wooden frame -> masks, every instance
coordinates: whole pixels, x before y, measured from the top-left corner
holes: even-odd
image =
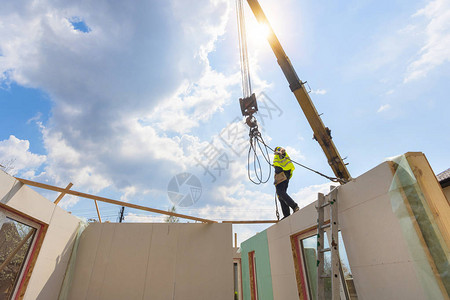
[[[444,253],[448,252],[450,241],[450,209],[448,203],[432,170],[424,154],[420,152],[409,152],[404,155],[415,178],[418,186],[417,195],[423,194],[423,199],[418,199],[417,203],[410,203],[416,199],[410,199],[396,174],[398,167],[393,161],[389,163],[395,181],[401,187],[399,190],[402,200],[410,219],[415,232],[429,263],[438,286],[443,296],[449,297],[450,293],[449,283],[445,284],[439,273],[438,268],[436,264],[435,257],[431,251],[432,248],[428,245],[425,237],[423,231],[430,223],[424,222],[424,218],[416,215],[413,206],[417,210],[417,206],[426,204],[423,208],[427,218],[435,222],[438,229],[434,245],[435,249],[442,248]]]
[[[28,226],[36,229],[26,257],[24,263],[22,270],[20,272],[17,284],[15,285],[15,289],[12,295],[12,299],[23,299],[26,290],[40,250],[48,227],[48,225],[42,223],[22,213],[12,209],[4,205],[0,205],[0,208],[7,212],[10,218],[18,222],[23,223]]]
[[[233,263],[236,263],[238,268],[238,286],[239,284],[238,291],[238,299],[241,300],[243,299],[243,295],[242,270],[242,263],[241,258],[233,258]]]
[[[100,223],[102,223],[101,215],[100,214],[97,202],[97,200],[94,200],[96,208],[97,214],[98,214],[99,222]]]
[[[101,221],[100,213],[98,209],[97,201],[123,206],[146,211],[177,217],[185,219],[188,219],[205,223],[218,223],[217,221],[201,218],[191,216],[167,211],[152,208],[129,203],[98,196],[81,192],[70,190],[72,184],[70,183],[66,188],[62,188],[50,185],[29,180],[15,177],[17,180],[23,184],[36,187],[54,191],[61,193],[55,201],[54,203],[58,203],[62,198],[66,194],[68,194],[80,197],[94,200],[96,207],[100,223]],[[250,224],[273,223],[277,223],[277,220],[251,220],[247,221],[222,221],[222,223],[241,224]]]
[[[310,298],[308,298],[309,292],[309,288],[305,273],[306,269],[304,265],[303,257],[302,253],[303,253],[298,240],[310,237],[316,235],[317,226],[313,226],[294,234],[290,236],[294,263],[299,297],[300,300],[306,300]],[[329,223],[329,219],[327,222]]]
[[[68,194],[99,201],[118,205],[137,209],[157,213],[187,219],[198,221],[205,223],[217,223],[217,221],[210,220],[186,215],[152,208],[124,202],[111,199],[94,195],[66,189],[46,184],[36,182],[29,180],[15,177],[18,181],[24,184],[36,187],[50,190]]]
[[[66,192],[64,191],[65,192],[61,192],[60,194],[54,202],[54,204],[58,204],[62,198],[66,195]],[[66,187],[65,190],[68,190],[74,185],[70,182]]]
[[[255,224],[272,223],[278,223],[278,220],[250,220],[246,221],[222,221],[222,223],[240,224]]]
[[[256,265],[255,260],[255,251],[252,251],[248,253],[249,270],[250,284],[250,286],[251,300],[258,300],[257,283]]]
[[[36,238],[36,242],[34,248],[33,248],[31,253],[29,262],[25,271],[24,274],[23,278],[16,295],[16,299],[20,300],[24,298],[25,292],[26,290],[37,260],[38,256],[44,240],[48,227],[48,225],[42,225],[40,230]]]

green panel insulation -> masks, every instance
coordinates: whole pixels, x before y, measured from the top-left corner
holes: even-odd
[[[249,253],[254,251],[256,275],[256,282],[258,297],[259,300],[273,300],[273,295],[272,278],[270,264],[269,249],[266,229],[241,244],[242,275],[243,295],[245,300],[251,300],[250,272],[249,267]]]

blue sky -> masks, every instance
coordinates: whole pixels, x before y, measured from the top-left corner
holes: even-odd
[[[166,186],[175,175],[186,171],[198,177],[202,185],[202,196],[192,207],[178,208],[178,212],[216,220],[274,219],[274,187],[269,183],[258,187],[247,180],[245,149],[227,147],[219,137],[242,123],[238,101],[241,96],[239,58],[234,1],[130,1],[119,3],[86,0],[74,3],[70,1],[17,1],[3,3],[0,15],[0,101],[3,113],[0,122],[0,163],[15,166],[9,172],[13,175],[61,186],[74,183],[73,189],[161,209],[170,207]],[[450,145],[448,118],[450,107],[447,88],[450,77],[450,4],[445,0],[423,1],[278,1],[260,0],[261,4],[300,78],[309,83],[313,100],[326,126],[331,129],[334,141],[341,155],[347,158],[351,175],[357,177],[390,157],[410,151],[424,152],[436,174],[450,167],[447,151]],[[261,111],[260,121],[264,121],[264,136],[271,146],[285,146],[293,159],[327,174],[332,175],[320,147],[312,138],[312,132],[250,10],[245,3],[251,75],[254,93],[267,95],[264,103],[273,109],[273,116]],[[329,184],[327,180],[297,167],[288,191],[299,204],[305,205],[315,199],[317,192],[326,192]],[[66,196],[60,205],[77,215],[89,218],[97,217],[91,201]],[[125,209],[126,221],[161,221],[162,217]],[[120,207],[99,204],[104,219],[115,220]],[[236,226],[242,240],[266,226]],[[212,170],[215,180],[198,164],[216,163],[219,156],[223,171]],[[244,143],[246,134],[234,135]],[[52,200],[57,195],[41,191]]]

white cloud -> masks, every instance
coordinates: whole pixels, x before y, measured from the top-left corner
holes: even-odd
[[[35,154],[30,151],[30,144],[28,140],[21,140],[17,138],[12,134],[7,140],[0,141],[0,163],[9,169],[9,174],[16,175],[20,172],[24,173],[28,176],[34,175],[36,169],[42,165],[46,160],[46,155],[41,155]]]
[[[166,216],[164,215],[151,215],[141,214],[131,213],[127,213],[124,218],[125,223],[126,222],[139,223],[157,223],[164,222],[164,220]]]
[[[292,198],[297,202],[300,208],[302,208],[313,202],[317,200],[318,193],[328,194],[330,191],[330,186],[335,185],[339,185],[336,183],[324,183],[326,184],[314,185],[302,188],[297,192],[292,194]]]
[[[66,210],[73,206],[80,201],[79,197],[71,195],[65,195],[61,201],[58,204],[61,208],[66,209]],[[93,200],[89,200],[87,201],[91,201]]]
[[[230,86],[238,85],[240,74],[236,73],[231,76],[226,76],[213,70],[209,66],[203,75],[198,81],[190,83],[185,82],[172,97],[166,100],[155,108],[150,115],[141,120],[145,123],[155,123],[159,129],[166,131],[171,131],[183,134],[189,132],[194,128],[199,126],[201,122],[209,121],[214,113],[221,111],[222,107],[230,100]]]
[[[295,161],[304,160],[307,158],[298,150],[297,149],[290,146],[286,146],[286,151],[291,158],[291,159]]]
[[[46,170],[33,179],[65,185],[70,179],[78,189],[96,192],[108,187],[122,191],[124,200],[163,194],[170,176],[195,165],[193,157],[206,143],[188,132],[208,120],[230,100],[229,86],[238,83],[238,74],[227,76],[211,69],[207,54],[213,51],[218,37],[224,33],[230,12],[230,4],[224,0],[216,0],[208,2],[186,1],[147,2],[129,1],[124,5],[120,3],[93,2],[87,7],[67,1],[43,1],[34,3],[18,2],[3,5],[0,14],[4,26],[0,26],[0,50],[0,71],[2,83],[13,81],[21,85],[40,88],[46,92],[54,103],[51,118],[47,124],[40,124],[45,147],[48,152]],[[71,22],[76,19],[84,21],[91,31],[85,33],[75,30]],[[168,130],[176,133],[168,136]],[[193,10],[196,14],[185,14]]]
[[[132,197],[137,194],[137,190],[135,186],[129,186],[123,189],[124,194],[121,196],[120,201],[129,202],[130,197]]]
[[[319,89],[315,90],[311,90],[311,93],[314,94],[320,95],[324,95],[328,92],[324,89]]]
[[[446,0],[436,0],[427,4],[427,6],[416,12],[413,16],[416,17],[423,17],[427,20],[426,31],[426,39],[425,43],[418,54],[418,58],[409,64],[404,80],[404,82],[408,82],[422,78],[426,76],[431,71],[442,64],[450,62],[450,2]]]
[[[35,113],[37,114],[31,118],[27,120],[26,124],[29,124],[33,122],[37,122],[41,119],[42,115],[42,113],[41,112],[37,112],[39,113]]]
[[[381,105],[377,111],[379,113],[390,109],[391,108],[390,104],[383,104],[385,105]]]
[[[201,137],[194,129],[202,127],[203,123],[216,123],[214,117],[230,100],[232,87],[240,83],[239,73],[222,74],[210,66],[208,55],[214,48],[218,37],[223,34],[230,7],[228,1],[214,1],[209,2],[187,1],[164,2],[165,8],[156,9],[151,1],[146,4],[129,2],[125,5],[96,2],[87,10],[64,1],[58,3],[42,1],[31,6],[21,4],[8,6],[0,12],[0,17],[8,24],[15,24],[14,28],[0,28],[0,47],[3,55],[0,59],[0,74],[19,84],[43,89],[54,102],[50,122],[40,125],[46,152],[44,173],[32,174],[34,180],[50,182],[64,187],[70,181],[74,183],[73,189],[96,194],[106,188],[122,193],[121,200],[136,202],[155,208],[168,206],[166,188],[171,177],[180,172],[204,173],[202,168],[196,165],[196,160],[209,143],[210,132]],[[214,184],[207,176],[202,177],[203,192],[202,197],[190,215],[219,220],[275,219],[274,194],[248,185],[246,153],[238,155],[222,145],[220,149],[226,151],[233,161]],[[75,31],[69,20],[75,16],[81,18],[92,31],[86,33]],[[126,222],[161,221],[161,217],[151,217],[132,213],[126,215]],[[68,210],[78,202],[77,198],[65,197],[59,204]],[[254,86],[260,89],[270,86],[264,81],[253,75]],[[289,148],[298,159],[301,153]],[[238,141],[248,139],[247,131]],[[194,10],[196,14],[185,14]]]

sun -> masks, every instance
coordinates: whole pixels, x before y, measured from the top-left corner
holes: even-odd
[[[246,31],[247,37],[247,42],[249,43],[249,47],[256,47],[257,50],[261,50],[265,51],[270,49],[268,42],[268,40],[275,37],[275,28],[282,29],[286,27],[282,25],[286,22],[279,16],[275,15],[271,16],[267,16],[268,23],[259,23],[255,17],[250,9],[244,9]]]
[[[252,21],[251,19],[246,22],[247,37],[248,41],[253,41],[257,43],[258,44],[263,43],[267,43],[267,39],[269,36],[271,32],[270,28],[268,24],[262,24],[253,19]]]

